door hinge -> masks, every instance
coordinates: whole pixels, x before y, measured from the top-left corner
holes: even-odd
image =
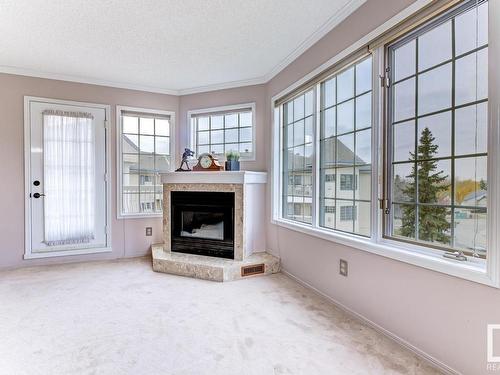
[[[108,182],[108,173],[105,173],[104,176],[104,181],[107,182]]]
[[[109,123],[109,121],[108,120],[104,120],[104,128],[106,128],[107,130]]]

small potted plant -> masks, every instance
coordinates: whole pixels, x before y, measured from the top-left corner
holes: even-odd
[[[229,150],[231,151],[226,152],[225,170],[230,171],[239,171],[240,169],[240,163],[239,161],[240,155],[238,151]]]

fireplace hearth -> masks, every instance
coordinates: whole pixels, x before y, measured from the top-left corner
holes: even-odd
[[[171,251],[175,252],[224,258],[234,259],[234,204],[235,198],[233,192],[205,192],[183,191],[171,191]]]

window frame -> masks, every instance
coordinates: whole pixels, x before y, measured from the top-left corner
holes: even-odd
[[[403,21],[413,16],[418,20],[418,14],[425,9],[426,4],[415,4],[408,7],[382,25],[341,52],[322,65],[272,97],[270,103],[270,113],[272,124],[272,149],[275,156],[271,162],[271,182],[272,214],[270,220],[272,224],[308,235],[427,269],[494,287],[500,288],[500,258],[499,239],[496,228],[500,221],[500,173],[494,166],[500,164],[500,73],[494,68],[500,65],[500,21],[500,6],[499,2],[489,1],[488,80],[488,189],[488,256],[486,260],[469,257],[465,263],[443,257],[443,251],[426,246],[398,241],[384,237],[382,228],[383,214],[380,208],[385,196],[384,170],[386,165],[385,148],[385,135],[387,90],[384,86],[386,47],[399,38],[390,33]],[[301,93],[297,90],[329,69],[333,69],[338,65],[337,72],[342,69],[341,63],[348,57],[369,45],[372,56],[372,189],[371,232],[368,238],[284,219],[281,215],[282,209],[281,193],[283,188],[283,181],[281,180],[283,156],[281,152],[283,140],[281,126],[283,119],[283,111],[276,108],[276,103],[282,98]],[[318,149],[314,148],[315,160],[319,162]],[[320,183],[317,176],[314,181],[316,191]],[[320,205],[317,198],[313,207]]]
[[[456,110],[477,106],[485,103],[489,106],[489,98],[482,98],[459,104],[452,102],[456,94],[455,83],[455,67],[458,61],[465,57],[475,54],[488,48],[488,44],[476,47],[464,53],[455,54],[453,42],[451,45],[451,58],[420,70],[418,66],[417,55],[415,59],[415,73],[394,82],[391,76],[389,87],[386,87],[386,102],[384,106],[386,113],[385,130],[386,160],[384,164],[384,197],[385,203],[392,211],[393,199],[392,195],[393,165],[413,164],[417,165],[421,162],[418,158],[413,161],[406,161],[394,160],[393,155],[394,142],[392,138],[394,126],[410,122],[443,114],[450,113],[451,149],[449,156],[439,156],[430,160],[438,162],[443,161],[450,161],[450,203],[445,205],[418,202],[418,200],[408,202],[407,205],[413,205],[418,208],[423,206],[442,207],[450,210],[451,216],[451,237],[454,237],[454,226],[455,220],[454,215],[455,209],[481,209],[482,207],[469,207],[454,203],[455,183],[454,164],[457,160],[486,157],[489,163],[491,162],[488,158],[489,146],[485,153],[479,152],[468,154],[456,154],[454,142],[455,138],[455,118]],[[452,65],[451,90],[450,97],[452,101],[449,107],[419,115],[417,105],[419,98],[415,98],[415,112],[412,117],[394,121],[393,116],[394,103],[392,101],[393,90],[396,84],[409,80],[414,79],[416,90],[419,89],[419,76],[435,70],[448,64]],[[391,59],[395,49],[417,40],[421,36],[449,22],[462,13],[472,9],[474,5],[472,0],[466,0],[423,25],[413,30],[387,44],[384,51],[385,55],[385,70],[394,67],[394,63]],[[422,240],[400,237],[392,234],[393,225],[392,213],[383,216],[382,223],[383,237],[394,241],[403,242],[434,248],[438,250],[451,252],[460,250],[455,248],[437,243],[428,243],[424,245]],[[454,38],[456,32],[452,27],[450,35]],[[488,205],[486,209],[488,223],[490,213]],[[471,256],[468,251],[461,249],[467,256]],[[403,205],[407,202],[397,202],[393,204]],[[418,139],[416,139],[415,149],[418,145]]]
[[[117,219],[142,218],[159,218],[163,217],[163,212],[157,212],[127,213],[123,212],[123,179],[122,168],[123,156],[122,143],[121,141],[123,133],[122,112],[134,112],[141,113],[152,116],[169,116],[170,120],[169,143],[170,156],[170,172],[173,171],[176,164],[175,140],[176,136],[176,116],[174,111],[163,110],[117,105],[116,108],[116,145],[117,155],[116,159],[117,163],[117,196],[116,200],[117,208]]]
[[[221,106],[208,108],[196,109],[187,111],[187,122],[189,130],[189,136],[188,143],[197,157],[196,151],[197,147],[197,141],[196,126],[192,120],[193,116],[197,116],[204,115],[209,116],[213,114],[222,114],[222,115],[234,112],[238,112],[250,108],[252,113],[252,149],[251,156],[241,156],[239,161],[256,161],[256,102],[250,102],[248,103],[244,103],[232,105]],[[240,129],[240,126],[239,126],[233,129]]]

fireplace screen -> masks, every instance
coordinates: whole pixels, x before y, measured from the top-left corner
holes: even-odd
[[[234,193],[222,192],[205,192],[173,191],[171,195],[171,250],[177,252],[234,259]]]
[[[182,237],[188,237],[219,240],[224,240],[224,213],[219,213],[188,211],[182,211],[182,225],[180,235]]]

